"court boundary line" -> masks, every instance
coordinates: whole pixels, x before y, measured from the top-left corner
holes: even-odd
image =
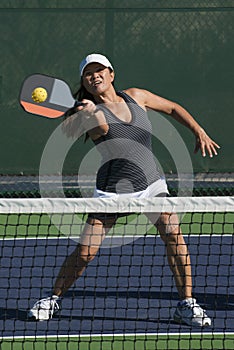
[[[176,332],[170,333],[119,333],[117,334],[113,333],[107,334],[109,333],[99,334],[86,334],[58,335],[48,335],[42,336],[44,335],[26,336],[12,336],[0,337],[0,340],[17,340],[24,339],[22,340],[31,339],[39,339],[39,338],[48,340],[50,338],[54,339],[55,338],[59,339],[60,338],[87,338],[92,337],[90,338],[98,337],[102,338],[103,337],[107,338],[108,337],[122,337],[143,336],[190,336],[194,335],[201,336],[216,336],[218,335],[227,336],[229,335],[234,336],[234,332],[203,332],[199,331],[201,332],[190,332],[174,333]]]
[[[76,240],[79,238],[74,236],[68,237],[70,236],[64,237],[57,236],[51,237],[45,237],[41,236],[43,237],[14,237],[16,238],[6,237],[7,238],[2,237],[1,236],[0,241],[15,240],[51,240],[55,239],[60,240],[65,239]],[[219,233],[221,234],[183,234],[183,237],[228,237],[233,236],[233,234],[225,233],[226,234]],[[128,235],[120,236],[116,236],[114,237],[120,239],[127,238],[146,238],[159,237],[160,239],[160,235],[158,234],[154,234],[156,235],[148,235],[134,236]],[[113,237],[106,237],[105,240],[109,238],[109,239],[113,240]]]

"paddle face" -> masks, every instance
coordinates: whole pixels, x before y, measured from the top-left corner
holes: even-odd
[[[67,83],[62,80],[52,77],[46,75],[38,74],[34,74],[25,79],[21,90],[20,97],[20,103],[24,110],[30,113],[42,116],[49,118],[58,118],[64,115],[65,112],[69,109],[80,104],[82,104],[74,99]]]

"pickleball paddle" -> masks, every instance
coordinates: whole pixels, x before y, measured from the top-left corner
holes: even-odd
[[[82,103],[74,99],[71,92],[70,88],[66,82],[60,79],[40,74],[33,74],[28,77],[24,80],[20,94],[20,103],[23,108],[26,112],[49,118],[58,118],[62,116],[70,109],[77,106],[82,105]]]

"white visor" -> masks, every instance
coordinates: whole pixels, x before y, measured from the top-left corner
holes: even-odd
[[[83,72],[86,66],[91,63],[99,63],[106,67],[111,68],[112,71],[113,69],[112,64],[110,62],[104,55],[98,54],[91,54],[81,61],[79,69],[80,69],[80,76],[84,75],[83,74]]]

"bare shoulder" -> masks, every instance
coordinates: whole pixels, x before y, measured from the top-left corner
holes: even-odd
[[[133,88],[129,88],[123,91],[125,92],[134,99],[139,99],[143,100],[145,99],[146,91],[146,90],[138,88],[132,87]]]
[[[129,88],[123,91],[126,93],[136,101],[139,105],[144,106],[146,101],[147,91],[143,89],[137,88]]]
[[[167,114],[171,114],[174,109],[175,103],[156,94],[144,89],[134,88],[130,88],[125,90],[125,92],[131,96],[137,103],[145,109],[154,109],[152,110],[163,112]]]

